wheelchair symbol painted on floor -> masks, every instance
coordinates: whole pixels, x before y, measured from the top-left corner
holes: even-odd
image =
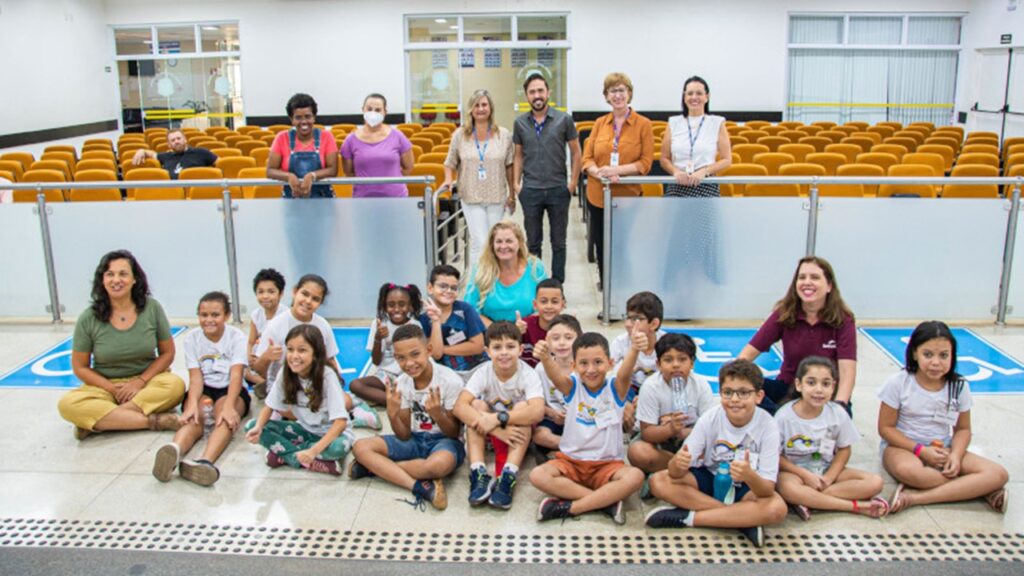
[[[972,393],[1024,393],[1024,364],[967,328],[951,328],[952,333],[957,340],[957,371],[969,381]],[[912,329],[908,328],[860,328],[861,333],[879,347],[899,366],[904,366],[906,348]]]
[[[708,380],[713,390],[717,395],[718,387],[718,372],[722,365],[737,358],[744,347],[757,331],[753,329],[712,329],[697,328],[693,329],[666,329],[666,332],[686,333],[693,338],[697,348],[694,371]],[[770,351],[759,356],[755,361],[767,378],[777,377],[780,372],[782,357],[774,346]]]

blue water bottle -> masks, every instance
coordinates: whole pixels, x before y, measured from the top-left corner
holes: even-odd
[[[734,503],[734,496],[735,492],[733,482],[730,473],[730,466],[728,462],[720,462],[714,481],[714,497],[727,505]]]

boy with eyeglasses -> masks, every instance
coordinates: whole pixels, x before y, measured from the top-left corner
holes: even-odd
[[[419,319],[424,332],[428,337],[431,347],[432,356],[436,362],[453,370],[461,376],[464,382],[468,380],[476,367],[486,360],[484,353],[484,337],[485,327],[476,309],[465,302],[455,299],[458,293],[460,274],[457,269],[449,265],[438,265],[432,269],[427,289],[429,297],[425,302],[424,310]]]
[[[628,432],[638,432],[635,416],[639,391],[645,380],[657,371],[657,356],[655,350],[656,342],[667,333],[660,330],[663,319],[663,302],[654,292],[644,291],[635,294],[627,300],[626,307],[625,332],[616,337],[610,344],[610,356],[616,372],[630,349],[632,334],[638,329],[646,335],[648,344],[647,349],[640,351],[632,373],[631,384],[626,398],[627,402],[623,418],[624,430]]]
[[[764,542],[763,525],[782,522],[787,513],[786,504],[775,489],[779,465],[780,434],[776,422],[766,411],[756,408],[763,396],[763,375],[756,365],[746,360],[736,360],[723,365],[719,373],[721,404],[701,416],[681,448],[670,460],[667,469],[652,476],[650,480],[651,494],[673,505],[656,508],[646,518],[646,525],[653,528],[682,528],[690,526],[736,528],[760,548]],[[733,483],[733,504],[715,498],[715,477],[722,463],[726,464]]]

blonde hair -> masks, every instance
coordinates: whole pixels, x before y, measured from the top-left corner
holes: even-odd
[[[607,75],[604,79],[604,83],[603,94],[607,97],[609,90],[618,85],[623,85],[627,88],[629,95],[629,102],[631,102],[633,94],[633,86],[629,76],[624,73],[618,72],[614,72]]]
[[[492,227],[488,236],[486,248],[482,253],[477,264],[476,274],[473,280],[480,295],[478,308],[482,309],[488,296],[493,290],[500,273],[500,267],[493,248],[496,235],[499,230],[509,230],[514,234],[519,244],[517,262],[525,262],[528,268],[536,261],[536,257],[528,252],[525,234],[519,225],[509,220],[503,220]],[[536,266],[533,267],[534,280],[540,280],[536,275]]]
[[[490,112],[487,120],[489,129],[493,132],[495,131],[494,114],[494,102],[489,92],[485,89],[478,89],[471,95],[467,105],[467,113],[469,117],[469,122],[464,122],[462,129],[465,136],[468,137],[472,135],[476,127],[476,120],[472,112],[476,105],[481,99],[486,98],[488,101]]]

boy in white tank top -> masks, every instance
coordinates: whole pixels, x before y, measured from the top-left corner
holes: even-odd
[[[531,483],[541,491],[554,496],[541,501],[537,516],[540,521],[579,515],[596,509],[605,512],[618,524],[626,523],[621,501],[639,490],[643,482],[643,472],[624,463],[622,420],[632,374],[639,352],[648,348],[647,334],[635,329],[631,335],[631,345],[615,377],[607,377],[611,366],[608,342],[601,334],[585,333],[575,341],[573,348],[576,373],[566,374],[554,360],[545,341],[535,344],[534,354],[541,360],[552,383],[565,396],[566,416],[558,452],[552,460],[534,469],[530,475]]]

